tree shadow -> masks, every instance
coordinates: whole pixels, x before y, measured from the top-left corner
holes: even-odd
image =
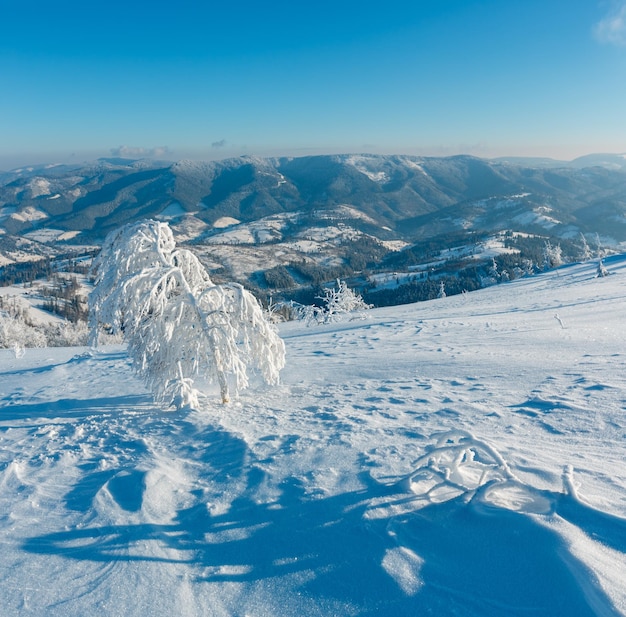
[[[2,400],[0,400],[1,417],[2,421],[7,421],[30,418],[79,418],[107,412],[119,414],[122,409],[147,409],[151,411],[155,410],[152,398],[148,395],[122,395],[124,396],[102,397],[83,399],[69,398],[33,403],[11,402],[2,406]]]
[[[626,519],[621,518],[595,509],[568,494],[561,494],[555,501],[555,512],[564,519],[579,528],[589,537],[618,552],[626,553]]]
[[[594,574],[570,553],[563,539],[533,517],[467,499],[467,495],[397,516],[374,518],[365,517],[372,501],[409,502],[412,496],[400,492],[397,485],[380,484],[364,471],[360,476],[362,488],[327,497],[308,493],[302,481],[292,476],[281,483],[279,498],[263,504],[254,497],[267,478],[265,470],[253,464],[240,474],[247,487],[226,512],[212,516],[199,490],[193,506],[179,510],[171,524],[148,524],[106,525],[38,535],[25,541],[24,550],[34,553],[95,562],[136,561],[184,564],[194,569],[196,582],[278,585],[278,579],[290,577],[296,593],[313,599],[318,606],[350,606],[344,614],[410,616],[429,612],[438,615],[577,615],[618,614],[597,584],[580,585],[580,580],[594,581]],[[624,521],[562,500],[557,503],[557,512],[587,530],[594,530],[619,551],[624,549]],[[398,549],[417,556],[405,564],[416,583],[408,592],[397,573],[384,566],[385,556]],[[223,431],[218,431],[204,456],[214,457],[217,449],[227,448],[233,457],[233,472],[240,468],[245,452],[231,441],[239,439]],[[223,473],[219,480],[225,490],[229,478]],[[135,475],[123,489],[142,479]],[[128,510],[137,510],[137,502],[130,500]]]
[[[571,553],[565,540],[534,517],[518,512],[474,502],[466,503],[465,496],[450,501],[427,507],[406,517],[392,521],[390,527],[402,545],[408,546],[424,560],[421,575],[423,583],[418,599],[421,606],[438,615],[564,615],[573,616],[620,615],[611,600],[600,587],[595,574]],[[582,516],[588,525],[600,527],[615,540],[614,534],[622,535],[626,527],[626,521],[614,520],[606,527],[607,515],[588,509]],[[562,515],[568,507],[558,506],[557,511]],[[579,510],[570,522],[581,518]]]
[[[43,374],[51,372],[60,367],[83,363],[94,358],[111,362],[124,361],[126,364],[131,365],[125,350],[108,350],[106,351],[86,351],[82,353],[75,354],[66,360],[57,360],[55,361],[47,360],[48,364],[43,364],[39,366],[32,366],[27,364],[23,367],[14,368],[0,371],[0,375],[5,376],[23,376],[31,374]],[[65,350],[66,348],[58,348]]]

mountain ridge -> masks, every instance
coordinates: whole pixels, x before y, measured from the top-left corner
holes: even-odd
[[[34,254],[52,256],[87,247],[97,247],[108,232],[127,223],[150,217],[169,222],[179,243],[192,247],[215,276],[222,276],[278,293],[305,284],[315,286],[342,276],[362,277],[354,283],[366,288],[372,283],[367,271],[383,272],[401,263],[429,263],[436,251],[466,245],[465,254],[479,255],[481,243],[515,237],[519,263],[499,263],[512,273],[527,258],[539,263],[539,242],[546,241],[562,245],[567,259],[575,259],[581,236],[596,239],[596,244],[617,250],[626,240],[626,158],[622,155],[591,155],[574,160],[566,166],[526,165],[508,160],[491,160],[465,155],[446,157],[423,157],[404,155],[343,154],[268,158],[249,156],[213,161],[156,161],[141,159],[101,159],[85,165],[31,167],[0,175],[0,263],[24,260],[17,244]],[[477,267],[475,259],[454,266],[455,270]],[[485,279],[485,265],[471,276]],[[407,259],[401,253],[404,248],[413,251]],[[426,268],[422,269],[437,274],[439,266]]]
[[[309,208],[351,204],[396,226],[404,219],[471,200],[529,192],[548,198],[590,201],[584,191],[601,190],[612,196],[617,187],[621,199],[624,195],[624,176],[619,168],[596,165],[581,167],[581,161],[598,162],[608,155],[591,155],[574,160],[566,167],[523,166],[502,160],[491,160],[463,155],[448,157],[416,157],[404,155],[346,155],[268,158],[244,157],[205,162],[179,161],[172,163],[144,160],[104,159],[82,166],[56,166],[22,169],[0,180],[0,208],[16,210],[1,218],[10,231],[23,232],[33,220],[20,220],[13,216],[29,206],[41,211],[37,227],[49,227],[53,224],[67,230],[103,234],[119,223],[120,216],[114,212],[122,205],[127,213],[120,218],[131,220],[159,214],[174,203],[179,203],[185,212],[199,214],[201,219],[210,224],[222,216],[229,216],[248,221],[272,214]],[[626,171],[626,158],[621,155],[611,155],[623,163]]]

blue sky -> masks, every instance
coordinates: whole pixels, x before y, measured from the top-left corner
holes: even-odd
[[[626,0],[390,0],[378,2],[339,0],[247,2],[96,0],[0,0],[0,168],[38,162],[79,161],[112,154],[211,159],[243,154],[302,155],[328,152],[376,152],[436,155],[467,153],[479,156],[520,155],[571,158],[590,152],[626,152]]]

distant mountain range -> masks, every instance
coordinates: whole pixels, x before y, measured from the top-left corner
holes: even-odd
[[[582,156],[570,161],[558,160],[549,158],[531,157],[501,157],[491,160],[495,162],[501,162],[515,164],[526,167],[559,168],[569,168],[581,169],[589,167],[603,167],[613,170],[626,170],[626,154],[600,153],[595,153]]]
[[[213,162],[101,159],[90,164],[27,167],[0,173],[0,265],[98,245],[109,231],[128,222],[150,217],[169,221],[181,243],[191,244],[217,276],[222,274],[262,288],[282,290],[318,284],[335,276],[399,268],[407,251],[413,252],[405,264],[455,245],[476,246],[502,234],[549,239],[554,242],[575,243],[582,236],[598,238],[605,247],[626,242],[626,155],[594,154],[568,162],[539,159],[501,158],[492,161],[469,156],[429,157],[367,155],[363,154],[280,158],[244,157]]]

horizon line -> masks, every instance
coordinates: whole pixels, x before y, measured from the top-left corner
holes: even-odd
[[[157,154],[145,153],[138,153],[134,156],[126,155],[119,153],[100,154],[93,153],[92,157],[80,158],[74,154],[51,158],[37,162],[24,163],[5,168],[0,167],[0,171],[5,173],[18,172],[24,168],[51,168],[61,166],[83,165],[99,161],[116,160],[132,162],[149,161],[175,164],[182,161],[205,162],[217,162],[237,159],[254,158],[266,159],[299,158],[330,156],[357,156],[388,157],[399,156],[415,158],[427,158],[440,159],[466,157],[481,159],[490,161],[507,160],[541,160],[559,163],[571,163],[580,159],[605,156],[626,158],[626,152],[593,151],[569,159],[538,154],[517,154],[490,156],[480,155],[462,151],[452,154],[421,154],[405,152],[383,152],[348,150],[329,151],[295,154],[293,149],[291,154],[259,154],[248,152],[220,156],[207,156],[197,155],[174,157],[163,156],[164,151]],[[318,150],[315,148],[301,148],[295,150]],[[6,157],[0,156],[0,160]]]

